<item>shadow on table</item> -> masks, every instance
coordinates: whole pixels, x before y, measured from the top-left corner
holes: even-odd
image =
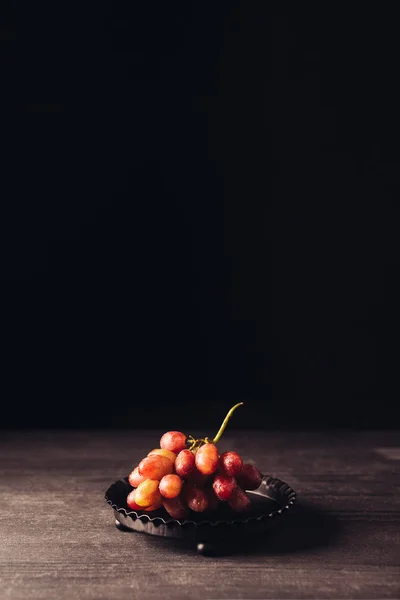
[[[279,526],[270,535],[258,541],[256,545],[250,544],[246,544],[247,549],[250,550],[249,546],[254,546],[255,551],[274,553],[289,553],[316,548],[332,544],[340,529],[340,522],[336,517],[323,511],[315,506],[299,503]]]
[[[306,550],[311,550],[332,544],[340,529],[340,523],[337,518],[310,504],[300,503],[288,513],[282,517],[282,522],[277,524],[276,528],[260,537],[240,541],[228,547],[222,546],[213,548],[213,554],[229,555],[236,554],[288,554]]]

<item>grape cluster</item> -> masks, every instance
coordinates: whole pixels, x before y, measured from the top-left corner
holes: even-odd
[[[241,513],[250,509],[250,500],[245,490],[255,490],[260,486],[262,475],[256,467],[250,464],[243,464],[243,460],[237,452],[231,451],[220,454],[215,443],[206,440],[194,440],[177,431],[170,431],[161,436],[160,447],[151,451],[129,475],[129,482],[133,489],[127,497],[127,504],[131,509],[152,512],[163,507],[172,518],[180,520],[188,518],[191,510],[197,513],[214,512],[222,502],[226,502],[235,513]]]

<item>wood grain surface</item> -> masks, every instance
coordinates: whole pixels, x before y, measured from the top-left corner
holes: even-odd
[[[349,598],[400,598],[400,559],[399,432],[232,432],[226,434],[220,444],[221,450],[236,449],[248,460],[253,460],[264,474],[276,476],[290,484],[298,493],[297,503],[282,519],[281,527],[258,544],[233,548],[217,557],[199,556],[193,546],[142,534],[119,532],[115,526],[111,507],[105,502],[104,492],[113,481],[127,474],[148,451],[157,446],[161,431],[30,431],[0,432],[0,599],[158,599],[178,599]]]

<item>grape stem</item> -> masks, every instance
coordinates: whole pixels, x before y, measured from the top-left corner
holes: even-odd
[[[226,427],[233,413],[239,406],[243,405],[243,402],[240,402],[232,407],[228,412],[221,426],[213,440],[212,443],[216,444],[220,439],[225,430]]]
[[[189,447],[189,450],[193,451],[196,447],[199,448],[204,444],[211,443],[216,444],[220,439],[225,430],[226,427],[233,413],[239,406],[243,405],[243,402],[240,402],[232,407],[228,412],[221,426],[213,440],[210,441],[208,437],[196,439],[191,435],[187,438],[186,442]]]

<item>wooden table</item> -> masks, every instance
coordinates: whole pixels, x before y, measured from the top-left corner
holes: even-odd
[[[125,475],[151,448],[156,447],[161,431],[25,431],[0,433],[0,599],[5,599],[151,599],[324,598],[400,598],[400,507],[399,484],[400,436],[398,432],[377,432],[295,433],[230,431],[221,442],[221,449],[235,448],[247,459],[254,460],[263,472],[283,479],[299,493],[296,504],[282,519],[281,526],[261,544],[216,557],[199,556],[193,548],[160,538],[134,533],[123,533],[116,529],[111,508],[104,500],[104,492],[113,481]]]

